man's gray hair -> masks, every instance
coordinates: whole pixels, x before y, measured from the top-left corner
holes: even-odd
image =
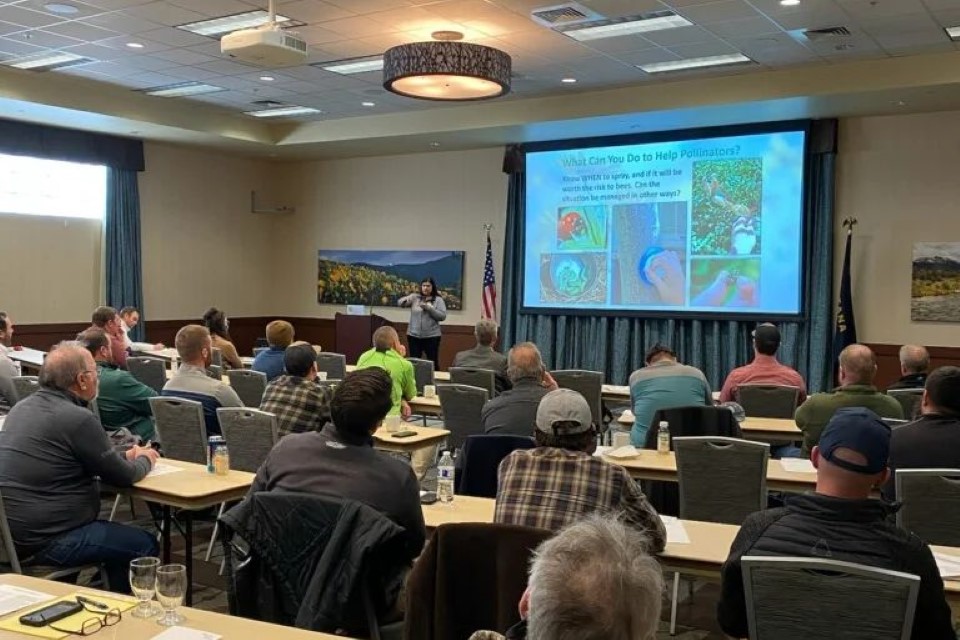
[[[485,346],[491,346],[496,340],[498,333],[498,324],[492,320],[486,319],[482,319],[475,324],[475,334],[478,344]]]
[[[79,341],[63,341],[56,345],[45,358],[39,374],[39,384],[44,387],[66,391],[75,384],[78,377],[86,368],[85,354],[89,353]]]
[[[545,368],[540,352],[536,345],[531,342],[524,342],[516,345],[509,351],[507,376],[513,384],[522,379],[534,379],[539,381],[543,375]]]
[[[527,640],[646,640],[654,638],[659,624],[663,586],[662,572],[658,562],[648,554],[650,542],[644,533],[609,515],[594,514],[565,528],[538,548],[531,566],[529,583],[530,595]]]
[[[899,352],[899,359],[903,370],[908,373],[923,373],[928,370],[930,362],[930,357],[926,348],[919,345],[903,345]]]

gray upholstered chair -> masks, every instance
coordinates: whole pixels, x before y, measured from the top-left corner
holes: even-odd
[[[232,387],[246,407],[258,408],[260,404],[267,385],[266,373],[244,369],[231,369],[226,372]]]
[[[909,421],[919,417],[920,406],[924,389],[919,389],[896,389],[888,390],[887,394],[897,400],[900,404],[903,410],[903,417]]]
[[[591,408],[592,419],[599,431],[605,431],[602,416],[602,389],[604,376],[602,372],[583,370],[558,370],[550,373],[557,383],[558,387],[570,389],[578,392],[587,400]]]
[[[40,389],[38,376],[17,376],[12,379],[14,387],[17,393],[18,401],[22,401]]]
[[[419,358],[412,358],[406,358],[413,364],[415,377],[415,382],[418,395],[423,395],[424,385],[434,385],[434,363],[430,360]]]
[[[442,384],[437,386],[437,390],[440,401],[444,428],[451,432],[448,437],[447,446],[455,450],[462,448],[468,436],[483,434],[483,428],[480,416],[482,407],[490,397],[488,390],[484,388],[461,384]]]
[[[200,402],[174,397],[156,397],[148,399],[155,419],[156,429],[165,457],[199,464],[207,464],[207,435],[203,407]]]
[[[143,356],[129,357],[127,360],[127,366],[128,370],[132,376],[145,385],[150,387],[158,393],[161,392],[167,380],[166,375],[166,362],[161,359]]]
[[[346,357],[342,354],[330,352],[318,352],[316,358],[318,372],[326,372],[328,380],[342,380],[346,374]]]
[[[842,637],[846,640],[910,640],[921,578],[914,575],[828,559],[757,556],[744,556],[741,563],[750,640],[801,640]]]
[[[895,477],[896,498],[902,505],[896,516],[898,526],[912,532],[929,544],[947,546],[960,546],[960,469],[897,469]]]
[[[451,367],[449,370],[451,384],[465,385],[482,388],[486,390],[490,399],[495,396],[495,373],[493,370],[474,367]]]
[[[747,417],[792,419],[799,403],[800,391],[799,387],[779,385],[750,384],[738,386],[735,396],[735,401],[743,407]]]
[[[206,368],[206,374],[210,377],[219,381],[222,380],[224,373],[224,369],[221,365],[212,364]]]

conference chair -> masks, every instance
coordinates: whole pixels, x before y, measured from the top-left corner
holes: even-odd
[[[745,413],[748,417],[792,419],[799,403],[800,389],[794,386],[753,384],[739,386],[735,394],[735,401],[743,407]]]
[[[411,357],[406,359],[413,364],[415,377],[415,382],[418,395],[423,395],[425,385],[434,385],[434,363],[430,360],[419,358],[413,358]]]
[[[480,416],[482,407],[490,397],[488,389],[469,385],[452,383],[437,385],[437,390],[440,401],[444,428],[450,431],[447,442],[447,446],[455,451],[462,448],[468,436],[483,434],[483,428]]]
[[[346,357],[342,354],[330,352],[318,352],[316,358],[318,372],[326,372],[328,380],[342,380],[346,374]]]
[[[493,398],[496,393],[495,380],[495,373],[493,370],[474,367],[451,367],[449,370],[451,384],[467,385],[481,388],[486,390],[489,398]]]
[[[603,422],[602,401],[602,389],[604,376],[602,372],[583,370],[558,370],[550,373],[560,388],[566,388],[579,392],[590,404],[592,420],[601,434],[606,430]]]
[[[211,350],[211,364],[218,367],[223,368],[223,360],[222,351],[220,348],[212,347]]]
[[[741,563],[750,640],[808,640],[812,638],[834,638],[842,636],[846,640],[910,640],[921,579],[914,575],[829,559],[760,556],[744,556]]]
[[[679,517],[683,519],[740,525],[747,515],[766,508],[767,502],[766,474],[769,457],[769,444],[726,437],[709,436],[705,437],[677,437],[672,440],[675,449],[679,490]],[[671,636],[675,631],[679,591],[680,572],[674,572],[670,627]]]
[[[887,394],[897,400],[900,404],[903,410],[904,418],[910,421],[919,417],[920,407],[924,390],[922,389],[894,389],[887,391]]]
[[[12,378],[14,387],[15,391],[16,390],[18,401],[21,401],[40,389],[38,376],[17,376]]]
[[[127,368],[131,375],[139,381],[159,393],[161,392],[167,380],[166,375],[166,362],[160,359],[146,356],[139,356],[137,357],[128,357],[127,362]]]
[[[257,347],[253,349],[253,357],[255,358],[261,353],[265,351],[269,350],[269,347]]]
[[[534,439],[530,437],[510,435],[471,435],[466,438],[462,453],[462,469],[457,477],[457,494],[490,498],[496,498],[498,483],[498,469],[502,460],[515,450],[530,449],[536,446]]]
[[[896,498],[903,504],[896,515],[897,525],[912,532],[929,544],[947,546],[960,546],[960,469],[898,469],[895,473],[895,484]]]
[[[244,369],[229,369],[226,373],[232,387],[246,407],[258,408],[260,404],[267,385],[266,373]]]
[[[200,402],[174,397],[156,397],[148,399],[155,419],[156,432],[162,444],[164,456],[171,459],[203,464],[207,464],[207,434],[203,410],[203,406]]]
[[[206,372],[207,376],[216,380],[221,381],[224,374],[224,369],[221,365],[212,364],[206,368]]]

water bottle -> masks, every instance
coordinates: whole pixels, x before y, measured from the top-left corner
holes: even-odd
[[[178,355],[173,355],[170,360],[170,369],[172,375],[177,373],[179,367],[178,364]]]
[[[453,501],[454,497],[455,475],[455,470],[454,459],[449,451],[444,451],[438,464],[437,487],[437,492],[438,498],[441,503],[449,503]]]
[[[661,421],[659,424],[657,439],[657,450],[659,454],[668,454],[670,451],[670,438],[669,425],[667,421]]]
[[[217,446],[213,458],[214,464],[214,468],[216,475],[228,475],[230,470],[230,464],[228,447],[224,442]]]

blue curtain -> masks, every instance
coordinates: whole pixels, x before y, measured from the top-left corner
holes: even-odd
[[[138,185],[138,175],[137,171],[108,167],[107,188],[107,207],[105,225],[106,296],[108,305],[120,309],[125,306],[135,306],[144,316],[143,303],[141,247],[140,203]],[[142,341],[144,323],[142,320],[130,334],[131,340]]]
[[[753,357],[751,333],[756,323],[734,321],[566,315],[520,314],[523,270],[524,174],[517,148],[510,148],[504,163],[509,179],[503,272],[502,333],[505,346],[527,341],[537,343],[549,368],[581,368],[602,371],[612,384],[625,384],[631,372],[642,366],[645,351],[656,342],[672,345],[682,362],[701,368],[714,389],[719,389],[729,371],[750,361]],[[779,355],[781,361],[794,367],[803,375],[811,392],[828,388],[831,368],[833,255],[836,148],[836,121],[815,122],[809,145],[810,153],[807,185],[806,272],[807,315],[801,321],[777,323],[783,336]]]

